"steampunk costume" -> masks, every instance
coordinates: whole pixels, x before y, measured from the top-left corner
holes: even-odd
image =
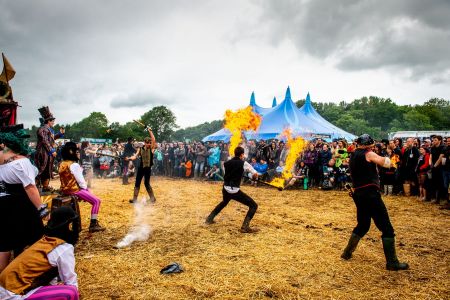
[[[50,191],[52,190],[49,186],[50,179],[54,178],[52,172],[53,168],[54,158],[53,152],[54,154],[56,152],[55,145],[55,140],[63,136],[62,132],[55,134],[52,128],[52,126],[48,124],[56,119],[53,116],[48,107],[42,107],[38,109],[42,117],[43,121],[42,125],[37,131],[37,141],[35,159],[35,165],[37,166],[39,173],[37,179],[38,184],[42,185],[42,191]]]
[[[53,212],[45,230],[45,235],[12,261],[0,274],[0,299],[67,299],[74,300],[79,299],[77,276],[75,268],[74,246],[77,242],[79,233],[77,224],[79,221],[79,216],[69,207],[60,207]],[[54,282],[56,277],[63,284],[49,285],[51,281]]]

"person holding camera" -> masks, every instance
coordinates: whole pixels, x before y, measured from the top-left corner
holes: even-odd
[[[360,240],[369,230],[371,223],[371,219],[373,219],[377,227],[382,233],[382,240],[384,252],[386,259],[386,269],[395,271],[400,270],[405,270],[409,268],[409,264],[399,262],[396,253],[395,246],[394,229],[390,221],[388,213],[380,193],[380,183],[377,166],[389,168],[391,164],[390,158],[380,156],[376,154],[371,150],[374,145],[374,140],[367,134],[362,134],[357,141],[358,146],[350,160],[350,169],[353,186],[353,191],[352,196],[357,209],[357,225],[354,229],[347,246],[340,257],[346,260],[350,259]]]

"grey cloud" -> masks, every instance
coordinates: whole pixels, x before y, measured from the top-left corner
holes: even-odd
[[[168,105],[174,102],[172,99],[166,98],[151,92],[147,92],[145,93],[136,93],[124,96],[117,97],[111,100],[110,106],[113,108],[130,107],[140,107],[138,106],[146,107],[160,105]]]
[[[423,1],[419,0],[398,0],[394,1],[358,0],[330,1],[326,0],[300,1],[265,1],[259,2],[263,10],[260,21],[265,22],[271,22],[270,39],[275,44],[285,39],[291,39],[299,51],[321,59],[331,59],[340,70],[349,71],[386,68],[390,70],[407,74],[413,80],[432,78],[430,81],[435,83],[449,81],[448,73],[450,69],[450,17],[450,2],[446,0]]]

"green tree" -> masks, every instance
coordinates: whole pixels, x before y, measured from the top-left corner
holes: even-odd
[[[223,120],[217,120],[210,122],[206,122],[197,126],[189,127],[175,131],[172,135],[172,139],[180,141],[189,140],[194,140],[198,141],[207,136],[223,128],[223,124],[224,124]]]
[[[170,139],[171,135],[178,126],[176,123],[176,118],[172,111],[164,106],[157,106],[152,109],[141,116],[141,121],[145,124],[151,127],[157,141],[167,141]]]
[[[70,126],[70,131],[68,128],[66,131],[66,137],[76,141],[80,141],[81,137],[94,138],[106,138],[107,135],[108,123],[107,117],[101,112],[92,112],[89,116],[81,120],[81,121]]]
[[[433,127],[430,123],[430,118],[427,116],[421,113],[416,109],[412,109],[403,115],[404,123],[404,128],[407,130],[428,130],[433,129]]]

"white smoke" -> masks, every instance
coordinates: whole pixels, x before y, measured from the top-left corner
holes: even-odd
[[[133,224],[130,230],[127,234],[122,240],[117,243],[116,248],[121,248],[126,247],[130,245],[136,241],[146,241],[149,237],[151,233],[152,229],[149,223],[153,210],[154,210],[153,205],[146,205],[144,201],[139,201],[134,204],[134,219]]]

